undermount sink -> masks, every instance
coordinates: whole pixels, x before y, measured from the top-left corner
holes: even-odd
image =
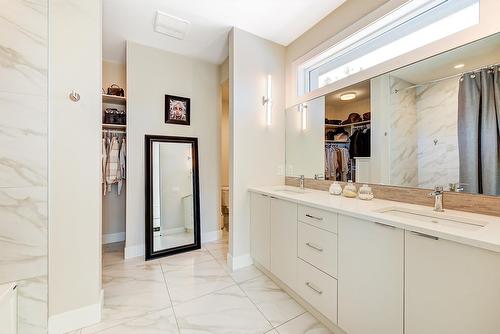
[[[301,189],[297,187],[285,186],[287,187],[283,187],[275,189],[275,191],[287,193],[294,194],[304,194],[308,192],[305,189]]]
[[[379,210],[378,212],[387,214],[398,217],[434,224],[466,230],[473,231],[485,227],[488,223],[481,221],[470,219],[453,216],[445,213],[433,212],[429,212],[397,207],[392,207]]]

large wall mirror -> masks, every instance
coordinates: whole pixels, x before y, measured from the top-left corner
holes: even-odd
[[[146,179],[146,260],[182,252],[201,248],[200,233],[198,151],[196,138],[159,136],[147,136],[145,137]]]
[[[439,185],[450,191],[463,191],[488,195],[500,195],[500,34],[496,34],[385,74],[326,95],[288,109],[286,113],[286,175],[293,176],[304,175],[309,178],[343,181],[351,180],[355,182],[430,189]]]

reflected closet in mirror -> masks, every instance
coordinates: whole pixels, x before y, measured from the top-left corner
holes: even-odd
[[[199,179],[197,138],[145,135],[146,187],[146,256],[147,260],[201,248],[199,201]]]

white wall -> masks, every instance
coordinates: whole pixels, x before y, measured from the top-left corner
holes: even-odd
[[[219,138],[220,134],[218,66],[198,60],[148,47],[128,41],[127,46],[127,143],[127,179],[126,238],[126,257],[140,256],[144,254],[145,234],[144,236],[145,211],[144,134],[199,137],[200,192],[200,204],[202,239],[217,238],[220,201],[219,188],[220,166],[220,151]],[[164,124],[164,94],[191,97],[191,126]]]
[[[50,23],[50,80],[49,167],[49,330],[55,334],[88,325],[99,320],[100,314],[101,268],[101,186],[100,182],[101,160],[101,98],[100,94],[101,76],[101,5],[99,0],[84,1],[70,0],[55,0],[51,2]],[[69,321],[66,312],[78,310],[89,306],[93,312],[77,315]],[[74,89],[82,96],[79,102],[72,102],[67,96]]]
[[[285,90],[285,48],[275,43],[263,39],[241,30],[235,28],[231,31],[229,40],[230,76],[230,136],[232,140],[230,144],[230,201],[232,209],[230,216],[230,254],[229,263],[234,269],[251,263],[250,252],[250,197],[247,188],[252,185],[284,184],[285,144],[285,116],[284,112]],[[265,108],[262,104],[262,98],[267,92],[267,78],[268,74],[272,75],[272,94],[273,100],[272,125],[266,127],[266,117]]]
[[[319,97],[307,103],[306,120],[306,129],[302,131],[302,114],[299,109],[299,106],[295,106],[286,110],[286,176],[296,176],[303,175],[307,178],[313,178],[315,174],[325,175],[325,97]]]

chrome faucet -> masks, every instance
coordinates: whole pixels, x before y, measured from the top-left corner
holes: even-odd
[[[438,212],[442,212],[444,211],[443,206],[443,196],[444,190],[442,186],[435,186],[434,191],[429,194],[430,197],[434,196],[433,197],[435,198],[434,211]]]
[[[304,190],[304,182],[305,178],[304,175],[300,175],[299,178],[299,186],[301,190]]]
[[[323,174],[315,174],[314,176],[314,180],[324,180],[324,178]]]

